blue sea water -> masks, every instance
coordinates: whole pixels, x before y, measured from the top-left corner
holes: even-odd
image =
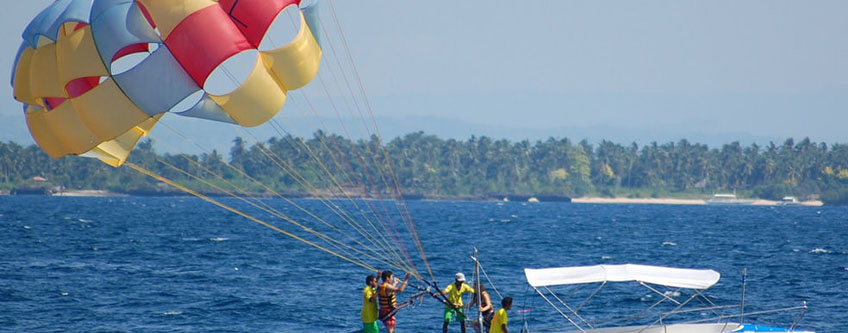
[[[127,197],[91,198],[0,196],[0,331],[19,332],[359,332],[359,315],[365,270],[195,198],[145,198]],[[515,307],[510,316],[511,328],[516,329],[528,318],[530,327],[547,327],[546,304],[528,290],[522,268],[627,263],[714,269],[722,274],[721,281],[707,292],[720,301],[739,302],[742,268],[749,270],[745,304],[773,307],[796,306],[807,300],[809,308],[800,327],[821,332],[848,332],[848,207],[738,207],[555,203],[441,202],[411,201],[407,203],[437,280],[449,282],[459,269],[470,276],[473,263],[468,259],[473,247],[479,248],[481,261],[498,292],[515,297]],[[421,305],[398,313],[398,332],[433,332],[441,329],[442,305],[428,298]],[[297,203],[319,213],[323,206],[318,201],[302,200]],[[791,314],[770,318],[789,325],[794,318]],[[628,302],[645,303],[644,289]],[[615,315],[625,305],[621,302],[605,309]],[[269,200],[274,206],[289,209],[281,200]]]

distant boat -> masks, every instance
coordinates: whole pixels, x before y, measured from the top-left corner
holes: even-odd
[[[528,202],[535,203],[539,202],[539,199],[535,197],[530,197],[528,200]]]
[[[801,205],[801,202],[797,200],[794,196],[784,196],[777,204],[777,205],[786,206],[794,206]]]
[[[735,193],[731,194],[714,194],[712,198],[705,200],[707,205],[749,205],[753,204],[754,200],[750,199],[738,199]]]

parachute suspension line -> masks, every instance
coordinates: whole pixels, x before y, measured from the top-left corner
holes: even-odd
[[[244,198],[237,196],[231,192],[224,189],[188,172],[177,167],[161,159],[157,159],[157,161],[170,168],[190,177],[215,189],[223,192],[254,207],[272,215],[282,219],[299,227],[303,230],[329,243],[338,250],[344,252],[349,257],[354,257],[351,253],[341,248],[344,247],[360,254],[382,262],[383,261],[348,245],[342,243],[311,228],[304,226],[293,219],[272,208],[264,208],[260,205]],[[386,264],[392,264],[387,261],[385,261]]]
[[[336,114],[336,117],[339,118],[341,124],[349,140],[353,141],[351,137],[350,133],[345,125],[341,120],[341,115],[340,115],[331,95],[323,79],[319,76],[318,78],[321,83],[330,102]],[[340,67],[340,73],[344,78],[351,96],[354,100],[354,104],[359,112],[359,117],[362,121],[363,126],[370,136],[371,132],[364,120],[364,116],[362,114],[361,109],[359,109],[359,105],[356,101],[355,95],[350,87],[349,81],[343,71]],[[371,153],[370,149],[370,145],[366,144],[366,148],[373,163],[378,172],[383,180],[384,184],[390,184],[393,182],[385,178],[387,177],[384,175],[386,174],[385,170],[381,167],[381,163],[378,163],[374,156],[377,154]],[[398,209],[398,211],[407,224],[407,227],[411,234],[416,234],[414,226],[410,227],[411,219],[408,217],[404,216],[404,214],[409,214],[407,210]],[[353,148],[363,166],[367,166],[361,154],[354,144]],[[341,68],[341,64],[339,58],[334,48],[332,43],[326,43],[333,51],[336,61]],[[381,201],[380,203],[386,215],[390,221],[393,226],[395,224],[391,219],[391,214],[389,214],[385,206],[385,203]],[[377,140],[370,140],[374,145],[376,151],[380,151],[380,144]],[[427,264],[426,255],[423,255],[423,248],[420,244],[416,244],[420,252],[422,252],[422,257]],[[370,173],[364,173],[374,188],[375,188],[373,179],[371,179]],[[353,116],[353,112],[347,103],[347,99],[344,98],[345,103],[350,111]],[[314,115],[323,125],[323,122],[317,114]],[[402,197],[398,198],[397,196],[393,195],[396,200],[401,200],[402,202]],[[338,85],[338,77],[334,75],[335,81]],[[414,236],[413,241],[420,242]],[[304,96],[307,100],[311,107],[311,104],[309,102],[308,97]],[[331,135],[330,138],[332,141],[336,141]],[[428,271],[430,271],[432,276],[432,271],[428,266]],[[396,179],[396,177],[391,177],[392,181]],[[377,195],[381,197],[380,193],[377,191]],[[396,201],[395,203],[396,207],[398,204]],[[401,249],[405,249],[405,247],[401,247]],[[399,190],[394,192],[399,193]],[[403,202],[404,207],[406,202]],[[342,94],[343,97],[347,95]],[[313,113],[315,113],[313,106]],[[376,122],[374,122],[374,123],[376,127]],[[380,138],[380,142],[383,140]],[[386,156],[388,154],[383,154]],[[326,128],[326,125],[323,126]],[[385,152],[385,149],[382,150]],[[396,231],[396,227],[394,230]]]
[[[368,164],[364,159],[358,149],[342,119],[335,104],[330,97],[331,96],[327,87],[322,78],[319,75],[318,79],[324,89],[324,91],[327,96],[343,130],[349,140],[353,143],[352,148],[358,159],[365,169],[365,176],[372,188],[377,188],[367,169]],[[391,230],[396,238],[400,238],[396,225],[388,212],[385,208],[385,204],[381,201],[379,202],[383,205]],[[390,184],[386,179],[384,175],[383,170],[380,165],[376,160],[372,158],[375,168],[382,178],[385,184]],[[333,136],[329,136],[329,138],[338,151],[342,152],[338,144]],[[349,162],[345,156],[344,160],[351,172],[355,174]],[[404,251],[404,255],[408,258],[409,257],[405,250],[406,246],[400,246],[401,250]],[[307,101],[310,106],[312,105],[307,98]],[[362,179],[357,178],[360,183]],[[380,191],[377,191],[378,197]]]
[[[387,245],[388,242],[385,237],[373,223],[366,213],[359,206],[354,199],[352,199],[338,182],[334,178],[328,169],[323,164],[312,149],[301,139],[294,139],[289,135],[287,136],[290,140],[299,142],[311,156],[315,160],[323,167],[325,171],[339,189],[343,196],[345,196],[359,211],[372,228]],[[411,272],[417,277],[421,276],[414,267],[414,263],[409,258],[406,254],[406,261],[404,261],[412,267],[407,270]],[[388,246],[382,250],[392,253],[399,259],[403,261],[399,254],[395,252],[393,247],[388,247]],[[398,245],[398,242],[394,235],[390,233],[397,248],[399,248],[404,254],[406,253],[403,248]],[[333,155],[329,147],[327,147],[321,136],[317,136],[332,157]],[[319,196],[321,196],[318,190],[313,190],[317,193],[322,201],[329,201],[325,198]],[[385,226],[385,222],[378,217],[380,216],[374,213],[383,226]],[[328,205],[331,210],[334,205]],[[368,205],[368,201],[364,202]],[[367,206],[371,209],[371,205]],[[284,163],[284,161],[279,161]]]
[[[393,238],[394,242],[397,246],[404,254],[408,262],[414,266],[414,262],[410,259],[408,254],[404,246],[402,246],[403,243],[399,241],[399,234],[394,226],[387,225],[382,219],[381,221],[386,229],[392,231],[388,234]],[[303,97],[307,105],[312,112],[313,116],[318,120],[324,130],[327,131],[327,127],[323,120],[319,116],[316,109],[308,97],[304,95]],[[321,141],[324,146],[332,156],[332,151],[326,144],[326,142],[322,136],[318,136],[319,141]],[[344,155],[332,135],[328,137],[334,143],[334,147],[338,150],[343,157]],[[311,151],[307,144],[303,146],[308,150]],[[293,104],[297,104],[292,98]],[[367,166],[363,162],[363,166]],[[331,175],[328,170],[327,173]],[[323,163],[318,163],[321,164],[323,167]],[[416,273],[417,275],[417,268]],[[349,166],[349,160],[348,163]]]
[[[276,123],[276,120],[271,119],[273,120],[271,124],[281,137],[284,137],[289,139],[292,143],[293,146],[295,141],[296,142],[297,142],[304,146],[305,150],[309,152],[311,157],[319,163],[323,163],[317,157],[308,145],[301,139],[302,140],[297,140],[292,137],[287,131],[285,136],[282,132],[286,132],[285,131],[280,125]],[[340,192],[350,201],[351,201],[356,208],[359,209],[360,212],[369,224],[374,231],[377,232],[384,242],[388,243],[384,236],[368,217],[366,213],[360,208],[359,207],[355,200],[354,200],[349,196],[348,196],[346,192],[343,188],[339,187]],[[385,226],[385,222],[382,222],[384,221],[380,219],[380,217],[377,213],[373,211],[373,209],[370,205],[369,206],[367,201],[365,202],[369,208],[371,208],[372,212],[379,222]],[[329,151],[329,147],[326,146],[326,143],[321,136],[317,136],[327,150]],[[337,167],[341,167],[338,165],[338,161],[334,159],[334,161],[337,165]],[[347,177],[349,182],[350,181],[350,177]],[[331,152],[331,156],[334,157],[334,156]],[[326,200],[322,197],[321,198],[322,200]],[[389,247],[387,248],[391,249],[393,248]],[[410,262],[411,264],[411,260],[409,260]],[[413,267],[414,269],[414,265],[413,263]],[[392,252],[394,252],[393,249]],[[407,259],[408,261],[408,256]]]
[[[365,104],[375,128],[375,132],[380,141],[383,142],[382,136],[377,125],[376,120],[373,114],[373,110],[368,99],[354,60],[339,20],[332,2],[328,2],[328,4],[338,31],[347,56],[350,61],[355,80],[356,79]],[[405,216],[408,221],[410,232],[414,239],[423,260],[432,279],[435,280],[435,277],[429,264],[418,234],[414,226],[411,215],[405,202],[396,173],[389,158],[387,150],[383,147],[383,153],[384,157],[393,177],[395,184],[397,193],[403,205],[401,215]]]
[[[381,243],[377,240],[369,233],[350,216],[338,206],[331,203],[325,198],[319,195],[319,199],[324,205],[357,231],[360,235],[366,238],[376,246],[387,252],[392,252],[385,239],[376,227],[374,227],[373,223],[365,217],[368,222],[376,233],[382,237],[383,243]],[[253,145],[259,150],[282,170],[294,178],[302,186],[307,189],[312,188],[317,194],[318,190],[307,180],[302,178],[296,170],[283,159],[271,151],[261,145]],[[397,267],[403,267],[402,259],[394,265]],[[347,199],[354,203],[356,202],[349,197]],[[401,258],[395,253],[397,260]],[[407,266],[404,271],[411,270]],[[257,139],[250,134],[255,140]],[[315,155],[312,156],[317,159]]]
[[[143,174],[174,187],[182,191],[197,197],[247,219],[278,232],[328,253],[332,255],[368,270],[375,270],[377,269],[365,263],[343,255],[296,235],[281,229],[269,223],[252,216],[205,195],[198,192],[194,191],[153,172],[131,162],[125,162],[125,165]]]
[[[248,175],[245,172],[229,163],[223,162],[227,167],[256,184],[261,186],[273,194],[291,204],[299,210],[320,222],[336,230],[363,247],[369,248],[357,241],[352,237],[313,213],[280,194],[268,186]],[[249,195],[248,193],[207,168],[198,162],[190,158],[184,156],[189,162],[197,165],[220,180],[239,190],[242,194]],[[203,151],[208,150],[202,147],[193,140],[183,135],[165,123],[159,122],[163,126],[197,147]],[[392,262],[391,266],[401,269],[405,266],[397,261],[390,259],[384,255],[380,255],[383,261]],[[258,203],[266,204],[260,200],[254,198]],[[335,211],[334,211],[340,218],[344,218]],[[374,245],[380,247],[377,243]],[[168,141],[160,141],[167,143]]]

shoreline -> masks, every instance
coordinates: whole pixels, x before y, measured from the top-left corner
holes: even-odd
[[[597,197],[578,197],[571,198],[570,202],[580,204],[650,204],[673,205],[707,205],[705,199],[660,198],[619,198]],[[66,190],[59,192],[52,193],[48,196],[69,197],[129,197],[133,196],[142,197],[150,195],[138,195],[112,192],[107,190]],[[407,199],[410,200],[447,201],[492,201],[491,199],[462,197],[463,198],[441,197]],[[760,199],[755,199],[749,206],[781,206],[779,201]],[[797,206],[823,206],[823,202],[818,200],[798,202]],[[0,191],[0,195],[15,195],[5,191]],[[308,196],[297,196],[302,198],[313,199],[315,197]],[[174,193],[161,193],[166,196],[170,196]],[[553,202],[555,201],[541,200],[539,202]],[[516,200],[515,202],[528,202],[524,200]]]
[[[678,205],[706,205],[706,201],[702,199],[690,199],[668,198],[613,198],[591,197],[572,198],[573,203],[611,204],[655,204]],[[780,201],[759,199],[755,199],[750,205],[755,206],[780,206]],[[823,206],[822,202],[818,200],[813,200],[811,201],[807,201],[799,202],[798,206]]]

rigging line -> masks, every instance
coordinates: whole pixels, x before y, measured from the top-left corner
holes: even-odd
[[[479,263],[479,260],[475,260],[478,264],[480,269],[483,273],[483,274],[486,278],[489,284],[501,300],[503,297],[496,287],[493,283],[486,271],[481,263]]]
[[[332,2],[328,2],[329,6],[347,55],[350,60],[352,70],[357,81],[365,103],[370,115],[378,137],[383,142],[382,136],[376,124],[376,120],[374,117],[372,108],[369,101],[354,61],[348,44],[344,35],[344,33]],[[411,231],[419,249],[419,251],[431,277],[435,278],[417,234],[417,232],[414,227],[414,223],[402,195],[396,173],[388,157],[388,154],[384,147],[383,152],[396,184],[398,193],[404,205],[404,210],[411,226]]]
[[[362,236],[366,238],[377,247],[382,247],[383,250],[390,248],[387,243],[381,244],[375,240],[371,234],[363,230],[357,222],[349,216],[338,206],[329,204],[325,199],[321,198],[322,203],[334,212],[339,217],[358,232]],[[256,144],[255,147],[286,173],[293,176],[290,172],[298,172],[291,167],[292,166],[286,167],[279,163],[289,164],[285,160],[280,157],[260,144]],[[354,239],[345,233],[338,231],[352,239]],[[307,184],[301,183],[301,186],[307,187]],[[396,263],[397,266],[405,266],[399,263]],[[380,232],[375,228],[376,233]],[[397,259],[401,259],[398,255]],[[252,136],[252,133],[247,133]],[[338,211],[333,210],[338,208]],[[313,186],[310,183],[309,186]]]
[[[388,241],[380,230],[374,226],[373,222],[369,219],[367,215],[363,215],[368,223],[371,227],[384,242],[387,246],[383,249],[385,252],[387,247],[389,253],[391,253],[403,262],[403,258],[393,250],[395,249],[389,246],[388,245]],[[329,208],[335,207],[342,211],[347,217],[345,221],[349,223],[356,223],[354,219],[348,215],[345,211],[340,209],[334,204],[330,205],[327,201],[322,195],[318,194],[319,198]],[[323,164],[317,156],[311,149],[307,143],[303,142],[302,138],[299,138],[299,142],[303,145],[313,158],[317,161],[323,166]],[[361,209],[355,201],[342,189],[341,191],[344,196],[358,209],[364,214]],[[412,267],[406,266],[408,269],[408,271],[416,272],[415,274],[418,274],[416,269],[414,268],[414,264],[408,261],[407,264],[412,264]],[[288,164],[288,163],[282,160],[280,161],[273,161],[279,165],[278,167],[286,169],[278,164],[281,163]],[[327,170],[327,174],[332,178],[332,174]],[[365,233],[367,236],[367,232],[361,231],[360,234]],[[289,136],[288,136],[290,140],[295,140]],[[336,183],[337,186],[341,187],[337,182]],[[313,190],[317,193],[319,190]],[[395,242],[395,243],[397,247],[397,242]],[[329,149],[328,147],[325,149]]]
[[[335,104],[333,101],[332,96],[330,95],[326,85],[320,75],[319,77],[319,81],[321,81],[322,85],[324,88],[326,94],[337,116],[340,120],[341,124],[350,141],[353,142],[353,141],[346,127],[343,122],[341,122],[341,117]],[[372,154],[372,161],[374,161],[375,168],[379,171],[379,173],[385,184],[390,184],[390,182],[385,179],[383,168],[381,168],[379,163],[376,162],[376,158],[375,160]],[[323,120],[322,121],[318,115],[314,112],[314,108],[308,98],[304,92],[304,97],[312,108],[313,112],[322,124],[326,130],[326,125],[324,125]],[[367,163],[365,163],[361,156],[361,155],[355,145],[353,147],[359,159],[363,166],[367,166]],[[385,203],[381,201],[380,203],[384,209],[383,209],[386,215],[389,219],[392,224],[393,225],[395,224],[394,223],[391,219],[391,215],[390,215],[385,207]],[[371,184],[375,184],[369,173],[366,172],[365,175],[368,179]],[[330,138],[338,150],[338,145],[335,141],[335,138],[331,135]],[[345,156],[346,155],[341,155],[344,157],[345,161],[348,165],[349,167],[349,162]],[[400,213],[402,218],[403,218],[403,214],[404,212],[399,210],[399,214]],[[370,146],[366,145],[367,148],[370,153]],[[369,203],[369,208],[371,208],[373,212],[374,211],[373,206],[372,208]],[[375,146],[377,146],[377,142],[374,142]],[[377,192],[378,196],[380,196],[380,192]],[[343,70],[341,71],[344,76],[344,72]],[[332,47],[332,43],[330,43],[331,49]],[[401,247],[401,249],[405,249],[405,247]],[[355,171],[354,174],[356,174]],[[415,238],[412,239],[415,240]]]
[[[414,262],[410,259],[405,249],[399,240],[398,242],[399,234],[395,228],[389,229],[387,225],[386,228],[393,232],[388,233],[393,239],[397,247],[402,251],[409,262],[414,266]],[[306,102],[316,119],[321,123],[322,127],[326,130],[326,125],[321,118],[317,115],[317,110],[308,98],[309,97],[303,96]],[[326,146],[326,143],[321,136],[317,136],[328,150],[332,156],[330,148]],[[334,177],[327,170],[327,173],[331,175],[331,180],[335,181]],[[311,151],[307,144],[305,148]],[[332,139],[332,135],[330,138]]]
[[[311,228],[304,226],[293,219],[273,209],[264,208],[253,202],[242,197],[237,196],[230,192],[199,177],[177,167],[157,157],[157,161],[177,171],[226,194],[234,198],[242,201],[252,206],[284,220],[295,225],[319,238],[328,242],[338,250],[343,252],[350,257],[354,256],[346,250],[340,248],[339,246],[346,247],[360,254],[385,264],[391,264],[389,263],[374,257],[360,250],[350,246],[323,234]],[[403,268],[399,266],[394,266],[400,269]]]
[[[295,145],[295,142],[298,142],[304,145],[307,145],[301,140],[295,140],[290,133],[285,131],[277,122],[276,124],[276,119],[272,119],[271,126],[277,131],[281,138],[285,138],[290,141],[290,145]],[[388,241],[380,231],[366,215],[366,220],[373,231],[374,230],[383,239],[384,244],[388,245]],[[277,157],[284,163],[283,159],[278,156]],[[286,136],[282,134],[282,132],[286,132]],[[314,159],[318,159],[314,156],[310,155]],[[305,184],[301,184],[301,186],[307,187]],[[319,196],[320,199],[325,199],[321,196]],[[360,210],[360,213],[364,214],[365,213]],[[391,249],[391,247],[387,246],[385,247]],[[318,160],[319,164],[322,161]],[[308,183],[308,180],[303,179]],[[339,189],[343,192],[345,190]],[[294,169],[295,173],[298,172]],[[352,203],[356,206],[355,202]],[[314,187],[313,185],[309,184],[309,185]],[[315,191],[317,194],[317,189]],[[349,198],[347,199],[354,200]],[[400,256],[397,257],[400,258]]]
[[[311,149],[301,138],[300,141],[303,146],[309,152],[311,157],[322,166],[327,174],[341,190],[343,195],[345,195],[350,202],[361,211],[361,208],[358,208],[358,204],[354,200],[350,198],[347,194],[341,187],[323,163]],[[338,207],[334,204],[330,205],[326,199],[325,200],[316,188],[314,191],[316,194],[328,208],[332,209],[334,207],[343,213],[345,216],[338,215],[339,217],[345,220],[348,224],[352,223],[356,224],[355,219],[349,216],[345,211]],[[291,166],[287,168],[279,164],[282,163],[288,165],[290,164],[275,154],[274,154],[279,160],[274,159],[274,157],[267,154],[265,155],[270,158],[281,169],[294,177],[297,177],[288,170],[293,170],[296,175],[297,171]],[[386,241],[384,237],[368,218],[367,215],[363,215],[368,222],[372,227],[378,235],[380,235],[384,241]],[[394,254],[399,259],[403,260],[391,247],[387,246],[389,250],[389,252]],[[309,186],[302,183],[300,184],[306,188],[310,186],[315,187],[307,180],[303,179]],[[361,234],[370,235],[358,229],[357,230]],[[413,265],[410,269],[407,265],[408,270],[415,271]],[[329,147],[325,147],[329,152]],[[288,138],[292,140],[290,135]],[[387,245],[388,242],[384,243]],[[355,226],[351,225],[355,228]]]
[[[330,155],[337,168],[339,168],[349,183],[363,183],[360,181],[354,182],[338,161],[335,155],[326,143],[323,136],[316,136]],[[353,174],[359,180],[358,173],[354,171],[347,158],[343,151],[338,147],[338,143],[334,139],[332,135],[330,135],[331,140],[335,143],[336,150],[346,163]],[[320,121],[325,132],[330,133],[326,126],[317,114],[314,109],[314,108],[310,102],[309,106],[313,108],[313,116]],[[371,212],[377,220],[381,219],[381,216],[375,212],[372,207]],[[281,128],[283,127],[276,122],[276,119],[271,119],[273,120],[272,125],[275,125]],[[292,103],[298,106],[298,104],[292,95],[290,99]],[[366,213],[360,209],[360,213],[364,214]],[[322,163],[319,158],[317,161],[318,163]],[[351,140],[351,145],[356,143]],[[344,188],[339,187],[341,192]],[[309,102],[308,98],[304,98]],[[366,168],[363,172],[367,172]],[[275,130],[277,129],[275,126]]]
[[[318,244],[286,231],[266,222],[216,200],[212,198],[192,190],[131,162],[125,162],[125,165],[139,172],[157,180],[165,183],[183,191],[222,208],[268,228],[305,243],[318,249],[349,262],[366,269],[370,271],[375,271],[376,269],[368,264],[345,256],[329,249]]]
[[[234,184],[228,181],[205,166],[183,154],[179,154],[183,158],[232,187],[242,194],[250,198],[254,202],[249,202],[241,197],[236,196],[230,192],[199,177],[157,158],[157,161],[163,164],[227,194],[235,198],[243,201],[257,208],[293,224],[329,242],[339,244],[363,255],[368,255],[357,249],[332,238],[302,224],[287,216],[275,208]],[[363,244],[317,216],[288,199],[281,196],[266,186],[273,193],[312,217],[330,227],[335,229],[340,233],[364,248],[368,248],[368,245]],[[393,262],[389,257],[377,258],[369,255],[370,258],[376,260],[384,262]],[[393,264],[397,267],[401,267],[401,265]],[[348,256],[351,253],[347,252]],[[262,207],[256,206],[261,205]]]
[[[365,117],[362,113],[361,109],[345,72],[333,43],[328,43],[332,51],[333,57],[335,60],[346,85],[348,92],[353,100],[353,105],[355,106],[364,129],[368,135],[369,141],[374,144],[375,151],[381,151],[378,147],[381,144],[371,139],[374,135],[365,121]],[[374,163],[376,169],[378,169],[378,173],[385,185],[391,184],[385,177],[385,172],[380,163],[378,163],[375,157],[376,153],[371,152],[371,145],[365,145],[367,154]],[[357,118],[347,102],[347,98],[344,98],[343,100],[353,118]],[[380,202],[386,216],[390,216],[384,203]],[[325,35],[329,35],[322,21],[321,22],[321,28],[325,33]],[[340,86],[339,81],[337,76],[333,75],[336,84]],[[398,200],[397,196],[390,192],[393,199]],[[361,155],[357,151],[357,155],[360,156],[360,160],[362,160]],[[348,95],[341,94],[346,97]],[[329,93],[327,93],[327,94],[329,98]],[[343,122],[341,126],[344,126]],[[350,137],[349,133],[347,137]],[[363,161],[361,163],[365,164]],[[341,120],[340,115],[339,118]],[[381,143],[382,139],[380,139]]]
[[[325,225],[332,226],[332,225],[319,217],[307,209],[304,208],[278,193],[266,185],[245,173],[245,172],[229,163],[222,161],[222,163],[237,173],[253,182],[262,186],[278,197],[293,205],[302,212],[309,215]],[[209,151],[198,144],[193,140],[180,133],[164,122],[160,122],[161,125],[175,133],[186,141],[190,142],[202,151]],[[239,190],[241,190],[238,186],[227,181],[210,170],[207,172],[228,183],[233,187]],[[403,265],[394,263],[395,267],[406,267]],[[166,141],[161,141],[167,144],[174,148],[176,148]],[[391,262],[393,260],[384,256],[382,257]],[[186,159],[192,162],[198,163],[190,158]],[[345,217],[338,216],[343,219]]]
[[[331,105],[349,141],[351,141],[354,152],[363,166],[367,166],[367,164],[360,153],[347,128],[342,120],[335,103],[330,99]],[[397,233],[396,226],[390,214],[386,210],[386,216],[390,223],[393,229],[393,231]],[[364,172],[366,178],[373,188],[376,186],[369,172]],[[330,94],[322,78],[319,76],[319,81],[324,89],[324,91],[329,99]],[[343,156],[344,160],[351,172],[355,172],[352,168],[347,158]],[[333,136],[329,136],[335,147],[340,150],[338,144]],[[378,171],[382,171],[377,161],[373,159],[375,167]],[[379,172],[382,178],[383,176],[382,172]],[[381,199],[380,203],[384,205]],[[385,183],[385,178],[383,178],[383,179]],[[379,191],[377,191],[379,197]],[[373,207],[371,207],[373,211]]]
[[[330,155],[332,157],[333,161],[346,177],[350,183],[352,181],[349,175],[345,172],[343,167],[339,163],[335,156],[332,152],[333,152],[327,144],[323,136],[319,135],[316,138]],[[288,140],[292,142],[296,141],[300,142],[313,159],[314,160],[321,165],[323,165],[323,163],[312,150],[309,145],[304,142],[302,138],[297,138],[300,140],[296,140],[289,135]],[[371,225],[374,230],[379,232],[377,228],[373,224],[368,216],[362,208],[360,208],[358,204],[349,197],[348,199],[359,211],[366,220]],[[344,196],[346,193],[342,187],[338,184],[337,184],[340,191]],[[276,125],[278,127],[282,128],[282,126],[276,123],[276,119],[273,119],[272,126]],[[374,212],[374,217],[379,220],[380,216]],[[297,104],[296,100],[292,98],[291,100],[296,106]],[[387,242],[381,232],[380,234],[382,238],[383,236],[383,240]],[[327,174],[332,178],[332,173]],[[275,127],[275,131],[276,129],[279,133],[279,129]],[[385,228],[385,224],[383,221],[383,225]],[[321,195],[318,193],[315,194],[319,194],[319,198]],[[366,200],[365,203],[369,203]],[[397,245],[397,242],[394,243]],[[282,134],[279,135],[283,136]]]
[[[341,63],[337,52],[333,43],[328,43],[332,52],[334,59],[343,79],[344,79],[345,85],[349,93],[357,112],[359,113],[359,118],[364,128],[369,135],[369,137],[373,135],[369,126],[368,126],[359,104],[347,76],[347,75],[343,69],[344,67]],[[325,35],[328,35],[327,30],[324,25],[324,21],[320,21],[321,30],[323,31]],[[339,81],[337,76],[332,76],[335,80],[337,85],[341,86],[338,81]],[[351,115],[353,115],[352,108],[348,107],[350,111]],[[344,99],[346,106],[347,104],[347,98]]]

